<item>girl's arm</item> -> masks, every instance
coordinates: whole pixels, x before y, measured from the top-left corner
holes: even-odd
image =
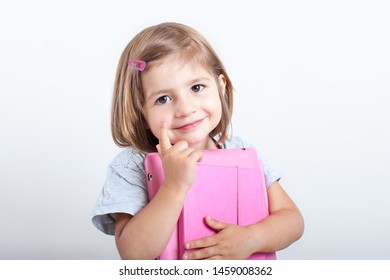
[[[116,222],[115,235],[117,248],[122,259],[156,259],[165,247],[171,236],[172,232],[175,227],[185,199],[186,191],[177,191],[175,187],[166,185],[161,187],[154,199],[135,215],[134,217],[128,214],[120,213],[116,214]]]
[[[246,227],[228,224],[208,218],[206,220],[209,226],[219,231],[217,234],[189,242],[185,245],[187,249],[195,249],[199,248],[199,250],[188,253],[183,257],[187,259],[246,259],[252,254],[258,252],[272,252],[280,250],[287,247],[300,238],[303,233],[304,227],[303,217],[295,204],[278,182],[274,182],[268,189],[268,195],[270,215],[260,222]]]
[[[134,216],[127,214],[120,213],[116,214],[116,220],[115,235],[117,247],[122,259],[155,259],[162,252],[170,238],[179,216],[184,203],[187,191],[191,186],[195,177],[196,164],[202,157],[202,152],[188,147],[188,142],[180,141],[172,146],[169,139],[166,125],[163,121],[160,131],[160,144],[157,146],[162,163],[165,177],[164,182],[155,196],[147,205]]]

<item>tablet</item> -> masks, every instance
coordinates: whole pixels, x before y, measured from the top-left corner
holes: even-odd
[[[244,226],[259,222],[269,215],[267,192],[263,170],[255,149],[251,148],[234,149],[204,150],[202,160],[197,163],[195,180],[188,193],[176,227],[166,247],[160,255],[158,259],[169,259],[174,260],[181,259],[186,250],[184,246],[185,242],[217,233],[205,224],[205,217],[209,216],[222,222]],[[149,200],[152,200],[164,181],[164,174],[161,161],[158,153],[149,153],[145,159],[145,169]],[[276,258],[275,253],[255,253],[248,259],[259,259],[264,260]]]

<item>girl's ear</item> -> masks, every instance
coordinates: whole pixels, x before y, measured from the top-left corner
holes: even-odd
[[[226,79],[224,75],[222,74],[221,73],[218,77],[218,80],[219,86],[223,95],[225,95],[226,83]]]

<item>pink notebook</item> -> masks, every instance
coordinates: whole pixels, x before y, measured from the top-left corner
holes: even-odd
[[[184,242],[215,234],[215,231],[205,224],[204,219],[207,215],[223,222],[245,226],[260,221],[269,215],[268,210],[268,202],[264,174],[255,150],[251,148],[245,149],[232,149],[210,150],[204,151],[202,161],[197,163],[196,178],[193,185],[187,194],[186,200],[175,229],[166,247],[160,255],[158,259],[169,259],[174,260],[181,259],[185,251]],[[161,162],[158,153],[149,153],[145,159],[145,168],[150,201],[154,196],[164,181],[164,176]],[[273,253],[255,253],[248,259],[275,259],[277,255]]]

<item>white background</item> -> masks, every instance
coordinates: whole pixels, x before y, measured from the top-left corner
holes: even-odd
[[[390,75],[390,9],[388,1],[367,0],[295,1],[156,1],[29,1],[0,1],[0,259],[118,259],[113,237],[104,235],[91,225],[91,211],[103,184],[108,164],[120,150],[113,143],[110,132],[110,107],[114,76],[120,54],[132,37],[147,26],[165,21],[176,21],[195,27],[210,41],[224,62],[236,90],[233,132],[253,143],[282,175],[282,184],[301,209],[306,221],[305,235],[296,243],[278,254],[278,259],[390,259],[390,148],[390,115],[389,111]]]

